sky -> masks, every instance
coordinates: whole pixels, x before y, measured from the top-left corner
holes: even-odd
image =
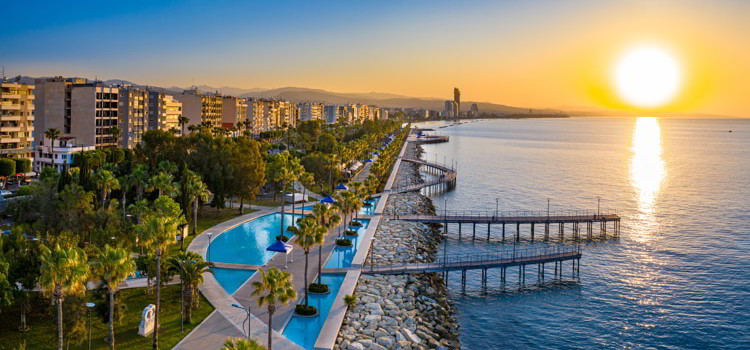
[[[533,108],[603,108],[652,112],[707,113],[749,117],[750,47],[750,1],[733,0],[627,1],[578,0],[560,1],[219,1],[12,1],[3,5],[3,28],[0,32],[0,62],[8,75],[48,76],[55,75],[122,79],[148,85],[173,86],[209,85],[214,87],[271,88],[294,86],[341,92],[386,92],[412,96],[451,99],[453,86],[461,88],[463,101],[481,101]],[[666,104],[646,111],[623,100],[613,88],[613,66],[631,48],[644,43],[661,47],[672,54],[681,67],[682,81],[678,94]]]

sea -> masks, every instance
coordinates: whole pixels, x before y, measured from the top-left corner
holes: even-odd
[[[606,237],[600,236],[598,225],[594,226],[594,240],[573,242],[571,224],[565,228],[566,239],[559,241],[557,227],[551,227],[550,241],[542,240],[543,227],[536,226],[536,241],[529,240],[528,225],[522,227],[522,241],[515,244],[510,238],[516,225],[506,226],[507,240],[502,242],[500,225],[491,226],[491,241],[486,238],[486,226],[479,225],[474,240],[471,225],[463,225],[460,241],[457,225],[450,225],[448,238],[442,247],[447,254],[492,252],[533,247],[579,244],[583,252],[578,278],[573,277],[571,263],[564,263],[562,280],[553,278],[553,264],[547,264],[544,282],[538,281],[536,265],[527,267],[524,286],[519,285],[517,269],[508,269],[506,284],[501,284],[499,270],[489,270],[487,288],[482,288],[480,270],[467,272],[466,289],[462,288],[460,272],[451,273],[448,278],[449,296],[455,304],[463,349],[750,349],[750,119],[698,119],[639,117],[577,117],[561,119],[523,119],[417,123],[420,127],[435,129],[430,134],[451,136],[448,143],[424,145],[423,159],[453,164],[458,170],[457,186],[452,191],[430,195],[437,210],[518,211],[558,211],[583,210],[618,213],[622,217],[620,237],[613,237],[611,224]]]

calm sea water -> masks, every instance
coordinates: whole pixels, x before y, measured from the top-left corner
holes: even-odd
[[[556,120],[498,120],[475,122],[439,129],[442,123],[421,125],[435,128],[439,134],[452,136],[449,143],[425,146],[425,160],[457,159],[459,174],[457,190],[432,198],[440,211],[447,199],[448,209],[494,210],[498,203],[501,210],[546,210],[549,197],[551,210],[596,209],[599,196],[602,209],[617,209],[623,219],[620,239],[602,239],[583,244],[580,281],[536,285],[536,267],[527,267],[526,288],[518,290],[517,270],[509,269],[507,287],[500,286],[498,273],[490,269],[487,295],[481,289],[479,271],[469,271],[466,293],[462,293],[459,272],[448,277],[451,296],[456,303],[461,330],[461,341],[465,349],[593,349],[597,348],[714,349],[750,349],[750,120],[673,119],[653,118],[574,118]],[[471,225],[463,226],[463,239],[458,241],[457,228],[451,226],[448,253],[512,249],[512,243],[486,242],[486,226],[477,229],[480,240],[471,242]],[[500,227],[492,227],[492,236],[499,238]],[[524,240],[520,246],[560,243],[533,243]],[[566,263],[564,273],[570,277],[570,263]],[[548,266],[547,280],[552,276],[552,266]],[[556,226],[551,228],[553,237],[557,236]]]

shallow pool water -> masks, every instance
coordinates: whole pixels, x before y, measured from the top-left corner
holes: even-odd
[[[254,270],[231,269],[223,268],[212,268],[215,277],[217,281],[226,291],[230,295],[231,295],[254,274]]]
[[[361,222],[362,226],[357,229],[358,235],[355,237],[343,236],[353,242],[352,247],[335,247],[333,253],[324,266],[326,268],[343,268],[350,267],[362,240],[362,238],[369,224],[369,220],[361,219],[355,221]]]
[[[284,214],[284,224],[281,226],[281,213],[275,213],[263,216],[238,226],[222,234],[211,242],[207,255],[210,261],[214,262],[256,265],[262,265],[269,261],[275,253],[266,251],[267,247],[276,241],[276,236],[280,234],[280,228],[284,227],[284,234],[289,237],[293,237],[293,233],[288,232],[287,227],[293,223],[293,214]],[[302,215],[294,215],[295,220]]]
[[[359,215],[373,215],[379,201],[380,197],[373,197],[373,199],[371,200],[366,200],[363,205],[358,212]],[[315,205],[308,205],[310,206],[305,206],[300,209],[304,210],[312,210],[314,206]]]
[[[323,274],[321,277],[323,283],[328,284],[330,293],[324,295],[310,294],[308,304],[317,308],[319,315],[314,317],[304,317],[293,315],[282,333],[285,337],[306,349],[313,349],[318,336],[326,320],[331,307],[336,299],[336,296],[345,277],[345,274]],[[305,303],[303,294],[300,299],[300,304]]]

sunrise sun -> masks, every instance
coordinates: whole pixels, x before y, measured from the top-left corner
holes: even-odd
[[[680,90],[681,72],[680,64],[672,53],[658,46],[638,46],[627,51],[617,61],[614,72],[614,83],[619,96],[628,103],[636,107],[647,108],[658,108],[670,102]]]

